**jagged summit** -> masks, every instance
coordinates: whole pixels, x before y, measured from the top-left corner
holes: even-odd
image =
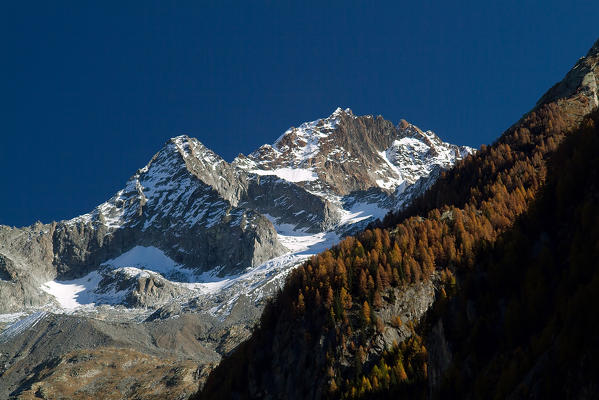
[[[291,127],[278,138],[274,143],[272,147],[283,152],[292,144],[291,142],[297,137],[301,140],[307,143],[318,141],[319,138],[328,136],[337,126],[343,116],[349,116],[354,117],[351,109],[347,108],[345,110],[338,106],[335,111],[330,116],[301,124],[298,128]]]
[[[173,172],[177,167],[185,168],[186,164],[194,160],[195,168],[199,167],[198,163],[203,165],[207,169],[215,169],[217,165],[221,164],[227,167],[228,163],[217,154],[208,148],[196,138],[185,135],[181,135],[171,138],[166,141],[164,145],[150,160],[143,168],[139,169],[134,177],[146,173],[151,169],[158,170],[163,164],[169,164],[169,169]]]
[[[238,274],[291,251],[284,265],[291,263],[310,248],[332,244],[345,233],[358,229],[374,219],[384,216],[389,209],[405,205],[436,179],[438,169],[447,168],[473,150],[444,143],[434,134],[402,120],[398,126],[378,116],[355,116],[351,109],[339,107],[328,116],[289,129],[272,145],[264,145],[248,156],[241,155],[230,164],[195,138],[185,135],[173,137],[109,199],[88,213],[66,221],[29,228],[38,234],[44,250],[39,256],[19,241],[30,234],[19,236],[19,230],[11,231],[3,240],[9,244],[4,255],[16,265],[21,265],[22,255],[12,248],[21,249],[44,273],[42,277],[31,271],[31,281],[80,279],[103,268],[104,263],[139,248],[154,248],[178,266],[194,273],[210,272],[215,275]],[[16,300],[26,302],[40,294],[36,283],[20,292]],[[7,309],[14,310],[18,303],[10,303]]]
[[[400,136],[405,137],[410,137],[419,139],[424,140],[427,142],[432,142],[437,145],[444,143],[434,132],[430,130],[424,131],[418,127],[402,119],[397,126],[398,131]]]
[[[335,228],[352,220],[350,208],[365,202],[376,205],[376,210],[386,210],[392,207],[405,204],[428,185],[424,184],[412,192],[405,192],[406,188],[440,168],[448,168],[456,161],[470,153],[472,149],[443,143],[433,132],[423,131],[404,120],[397,126],[379,116],[355,116],[350,109],[337,108],[330,116],[301,124],[298,128],[290,128],[272,146],[264,145],[248,156],[241,155],[230,164],[196,139],[187,135],[180,135],[169,139],[144,167],[138,170],[112,198],[101,204],[89,213],[59,224],[56,229],[62,243],[55,260],[63,276],[79,276],[109,258],[117,255],[136,245],[153,246],[159,248],[175,261],[198,272],[217,266],[223,271],[239,271],[281,254],[290,249],[279,242],[274,224],[280,223],[312,233]],[[376,188],[384,192],[374,198],[360,193]],[[227,245],[233,240],[238,246]],[[361,219],[372,218],[372,214]]]
[[[217,164],[221,164],[228,165],[228,163],[217,154],[212,151],[196,138],[185,135],[180,135],[169,139],[162,151],[169,151],[174,146],[175,148],[184,159],[191,157],[203,162],[207,166],[214,166]]]
[[[365,190],[374,187],[392,191],[404,182],[411,184],[429,173],[435,165],[446,168],[473,151],[473,149],[446,144],[431,131],[424,131],[402,119],[397,126],[379,116],[355,116],[350,108],[343,109],[339,107],[328,117],[304,123],[297,127],[290,128],[271,145],[264,145],[248,156],[241,155],[232,162],[236,167],[258,175],[276,175],[284,179],[290,169],[302,172],[289,177],[312,192],[330,196],[345,195],[357,190]],[[404,151],[410,154],[407,158],[397,156]],[[419,167],[413,166],[415,161]]]
[[[333,113],[330,115],[333,116],[340,115],[345,113],[345,114],[353,116],[353,113],[351,109],[350,108],[346,108],[344,109],[340,107],[337,107]]]

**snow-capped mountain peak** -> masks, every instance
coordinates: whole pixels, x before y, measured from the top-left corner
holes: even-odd
[[[301,124],[298,128],[291,127],[278,138],[271,147],[281,154],[291,153],[291,162],[300,165],[308,160],[318,152],[321,139],[327,138],[337,127],[340,121],[343,116],[353,116],[352,111],[348,108],[344,110],[339,107],[328,117],[319,119]],[[259,155],[253,152],[250,157]]]
[[[314,193],[322,193],[330,197],[347,194],[357,190],[366,190],[372,187],[393,191],[404,182],[411,184],[429,173],[434,166],[445,168],[473,151],[471,148],[452,145],[445,143],[431,131],[424,131],[404,120],[395,126],[381,117],[365,116],[356,117],[349,108],[345,109],[338,108],[328,117],[319,119],[290,128],[271,145],[264,145],[248,156],[240,155],[233,163],[236,167],[258,175],[273,175],[299,183],[308,190]],[[301,174],[295,176],[286,172],[290,169],[302,170]]]
[[[337,108],[331,115],[290,128],[271,145],[266,144],[247,156],[240,155],[230,164],[193,137],[182,135],[169,139],[144,167],[139,169],[114,196],[87,214],[37,229],[51,243],[50,262],[46,269],[50,278],[56,277],[73,290],[86,286],[86,297],[110,304],[124,300],[123,293],[109,300],[106,294],[127,285],[129,293],[143,293],[129,302],[127,306],[156,306],[176,295],[187,297],[213,290],[215,282],[227,282],[227,295],[232,299],[283,277],[291,267],[307,256],[334,244],[344,235],[361,229],[372,220],[382,217],[391,209],[406,205],[433,182],[439,170],[449,167],[473,150],[445,143],[431,131],[424,131],[405,121],[395,125],[379,116],[357,116],[349,109]],[[135,286],[142,279],[149,279],[169,294],[152,295]],[[169,271],[195,282],[192,286],[174,281],[163,271]],[[61,282],[48,283],[46,278],[44,291],[63,287]],[[147,263],[141,253],[152,255],[154,263]],[[109,260],[126,260],[126,264],[114,266]],[[142,272],[144,267],[154,273]],[[211,301],[218,301],[218,293]]]

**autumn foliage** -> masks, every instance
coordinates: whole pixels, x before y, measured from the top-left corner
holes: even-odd
[[[475,269],[479,255],[492,249],[496,240],[513,225],[517,218],[525,212],[536,197],[547,176],[547,161],[567,135],[573,124],[554,104],[547,104],[528,114],[491,146],[484,146],[474,155],[468,157],[442,176],[424,196],[416,200],[408,209],[396,214],[388,214],[385,219],[353,237],[347,237],[336,246],[310,259],[290,274],[283,289],[265,309],[260,324],[249,341],[218,367],[209,378],[203,393],[205,398],[230,397],[232,391],[242,398],[249,396],[249,384],[267,389],[271,383],[257,375],[248,375],[246,368],[270,368],[281,361],[272,342],[298,343],[293,351],[309,354],[326,354],[326,357],[301,358],[305,368],[321,371],[321,396],[357,398],[384,391],[391,393],[403,384],[404,390],[414,390],[427,378],[426,351],[417,332],[413,331],[413,339],[381,355],[377,364],[366,363],[365,345],[382,328],[375,311],[393,300],[391,288],[400,289],[409,285],[438,277],[445,286],[440,289],[442,299],[455,290],[456,277],[469,276]],[[230,382],[232,386],[223,392],[223,382]],[[339,359],[348,360],[349,366],[341,366]],[[393,324],[401,327],[402,321],[397,320]],[[287,380],[295,375],[290,370]]]
[[[442,398],[468,397],[473,398],[522,398],[596,398],[599,394],[596,384],[599,368],[595,361],[599,356],[599,314],[596,309],[599,299],[599,150],[599,112],[594,112],[576,133],[570,136],[550,159],[547,182],[526,214],[487,251],[477,257],[475,272],[464,279],[459,293],[438,319],[444,324],[447,337],[455,351],[453,363],[447,371],[438,395]]]

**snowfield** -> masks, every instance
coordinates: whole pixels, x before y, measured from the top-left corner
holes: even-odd
[[[73,310],[85,304],[93,303],[92,296],[93,292],[102,278],[98,272],[95,271],[83,277],[75,280],[67,281],[57,281],[53,280],[45,283],[41,286],[42,290],[55,297],[60,306],[66,310]]]

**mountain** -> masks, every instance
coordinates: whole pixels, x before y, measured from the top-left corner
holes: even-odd
[[[301,186],[313,193],[317,193],[330,197],[336,195],[342,196],[376,187],[385,190],[394,190],[403,185],[408,186],[428,175],[435,166],[447,169],[460,159],[471,153],[471,149],[442,142],[432,131],[425,132],[403,120],[396,126],[380,117],[356,117],[350,109],[343,110],[339,107],[329,118],[302,124],[299,128],[291,128],[275,141],[274,145],[265,145],[255,152],[247,156],[240,155],[233,163],[239,167],[259,175],[276,175],[292,181],[297,179]],[[285,175],[290,169],[301,175],[304,179],[298,178],[294,175]]]
[[[599,77],[599,40],[565,77],[544,95],[534,108],[492,143],[443,174],[405,208],[293,269],[280,293],[266,307],[251,337],[223,360],[211,373],[197,398],[415,398],[438,397],[481,398],[537,398],[556,397],[593,398],[598,395],[593,359],[597,352],[596,315],[591,308],[596,296],[596,229],[593,223],[596,193],[597,81]]]
[[[88,213],[69,220],[18,228],[0,226],[0,322],[6,329],[0,333],[0,397],[50,389],[77,367],[93,368],[88,357],[115,358],[119,348],[129,348],[132,364],[140,354],[152,360],[144,367],[138,365],[137,383],[159,358],[183,369],[164,373],[175,381],[183,376],[196,383],[220,357],[248,336],[267,299],[280,288],[291,268],[393,210],[404,207],[452,165],[474,152],[472,148],[445,143],[429,130],[425,132],[403,120],[397,126],[379,116],[355,116],[350,109],[338,109],[330,116],[289,129],[272,145],[265,145],[248,156],[240,155],[230,164],[195,139],[184,135],[173,138],[111,198]],[[162,384],[157,395],[178,395],[172,386]],[[96,383],[86,390],[99,394],[106,389]],[[202,365],[197,369],[193,364],[176,361],[187,357]],[[129,396],[144,396],[144,388],[129,392]],[[188,394],[192,385],[179,387]]]
[[[405,203],[414,195],[402,196],[406,188],[440,168],[445,170],[473,150],[444,143],[432,132],[424,132],[403,120],[397,127],[380,117],[357,117],[349,110],[337,109],[330,117],[311,122],[289,130],[271,146],[267,144],[248,156],[241,155],[229,164],[192,137],[180,136],[172,139],[110,199],[89,213],[70,220],[18,229],[1,227],[1,256],[13,267],[7,274],[34,272],[31,282],[44,282],[50,279],[65,280],[82,277],[136,247],[156,248],[183,270],[182,275],[209,273],[222,277],[239,273],[293,250],[293,244],[278,235],[276,228],[290,230],[296,234],[319,233],[345,230],[356,222],[365,223],[382,216],[397,203]],[[3,312],[19,310],[24,304],[3,302]],[[19,278],[22,288],[27,279]],[[28,269],[28,265],[36,265],[35,269]],[[39,301],[47,302],[44,295]]]

